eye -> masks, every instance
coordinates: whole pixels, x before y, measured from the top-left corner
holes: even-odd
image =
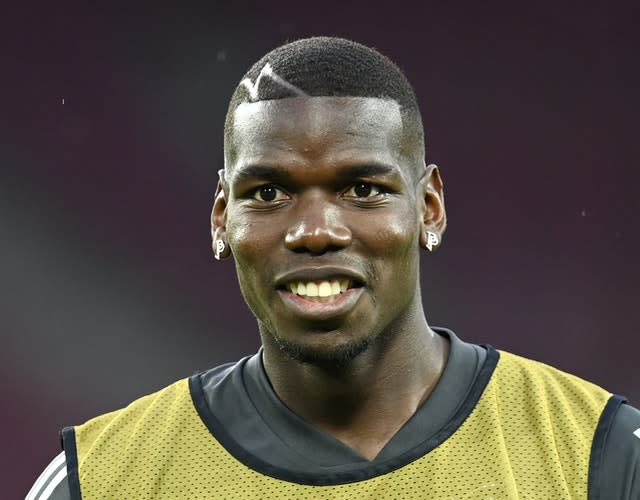
[[[254,192],[253,197],[256,200],[263,202],[267,202],[280,201],[288,198],[286,194],[280,189],[273,185],[266,185],[259,188]]]
[[[352,186],[345,192],[345,196],[350,197],[363,198],[367,198],[376,196],[384,192],[380,187],[370,183],[363,183],[357,183]]]

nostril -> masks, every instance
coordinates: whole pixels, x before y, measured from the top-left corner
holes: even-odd
[[[296,252],[307,252],[319,255],[326,252],[339,250],[351,244],[351,232],[346,226],[330,226],[310,228],[308,224],[301,223],[287,233],[285,237],[285,246],[289,249]]]
[[[293,252],[298,253],[307,253],[311,254],[315,256],[319,256],[324,254],[328,252],[333,252],[338,251],[343,249],[345,247],[334,245],[326,245],[321,247],[317,247],[306,245],[302,245],[294,248],[290,248]]]

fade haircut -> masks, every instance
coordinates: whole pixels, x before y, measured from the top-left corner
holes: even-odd
[[[370,97],[392,99],[400,105],[406,154],[411,160],[416,171],[424,167],[424,135],[422,121],[416,97],[410,84],[399,68],[389,59],[375,50],[346,39],[331,37],[314,37],[298,40],[278,47],[265,55],[249,69],[232,95],[226,116],[224,132],[225,165],[234,155],[232,138],[235,110],[241,103],[280,99],[299,96]]]

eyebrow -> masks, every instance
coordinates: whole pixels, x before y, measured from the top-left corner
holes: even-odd
[[[283,173],[281,168],[279,168],[261,165],[248,165],[236,169],[233,176],[233,182],[242,182],[250,180],[274,180],[283,177]]]
[[[371,164],[353,165],[341,169],[340,175],[351,178],[360,177],[381,176],[394,174],[398,172],[398,168],[385,164],[373,163]]]
[[[247,165],[237,169],[234,175],[234,182],[241,183],[250,180],[278,181],[289,177],[288,172],[286,168],[261,165]],[[338,167],[338,176],[345,178],[351,178],[381,176],[399,174],[398,168],[390,165],[377,163],[369,163],[365,164],[359,164],[342,167]]]

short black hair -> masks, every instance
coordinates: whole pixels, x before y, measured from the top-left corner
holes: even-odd
[[[424,161],[424,134],[421,116],[415,94],[410,84],[402,72],[390,59],[373,49],[352,41],[341,38],[323,36],[301,39],[276,48],[265,55],[249,69],[232,95],[227,112],[224,131],[225,158],[230,152],[235,110],[240,103],[280,99],[299,95],[349,97],[370,97],[394,99],[400,106],[405,139],[412,151],[411,158],[422,165]]]

